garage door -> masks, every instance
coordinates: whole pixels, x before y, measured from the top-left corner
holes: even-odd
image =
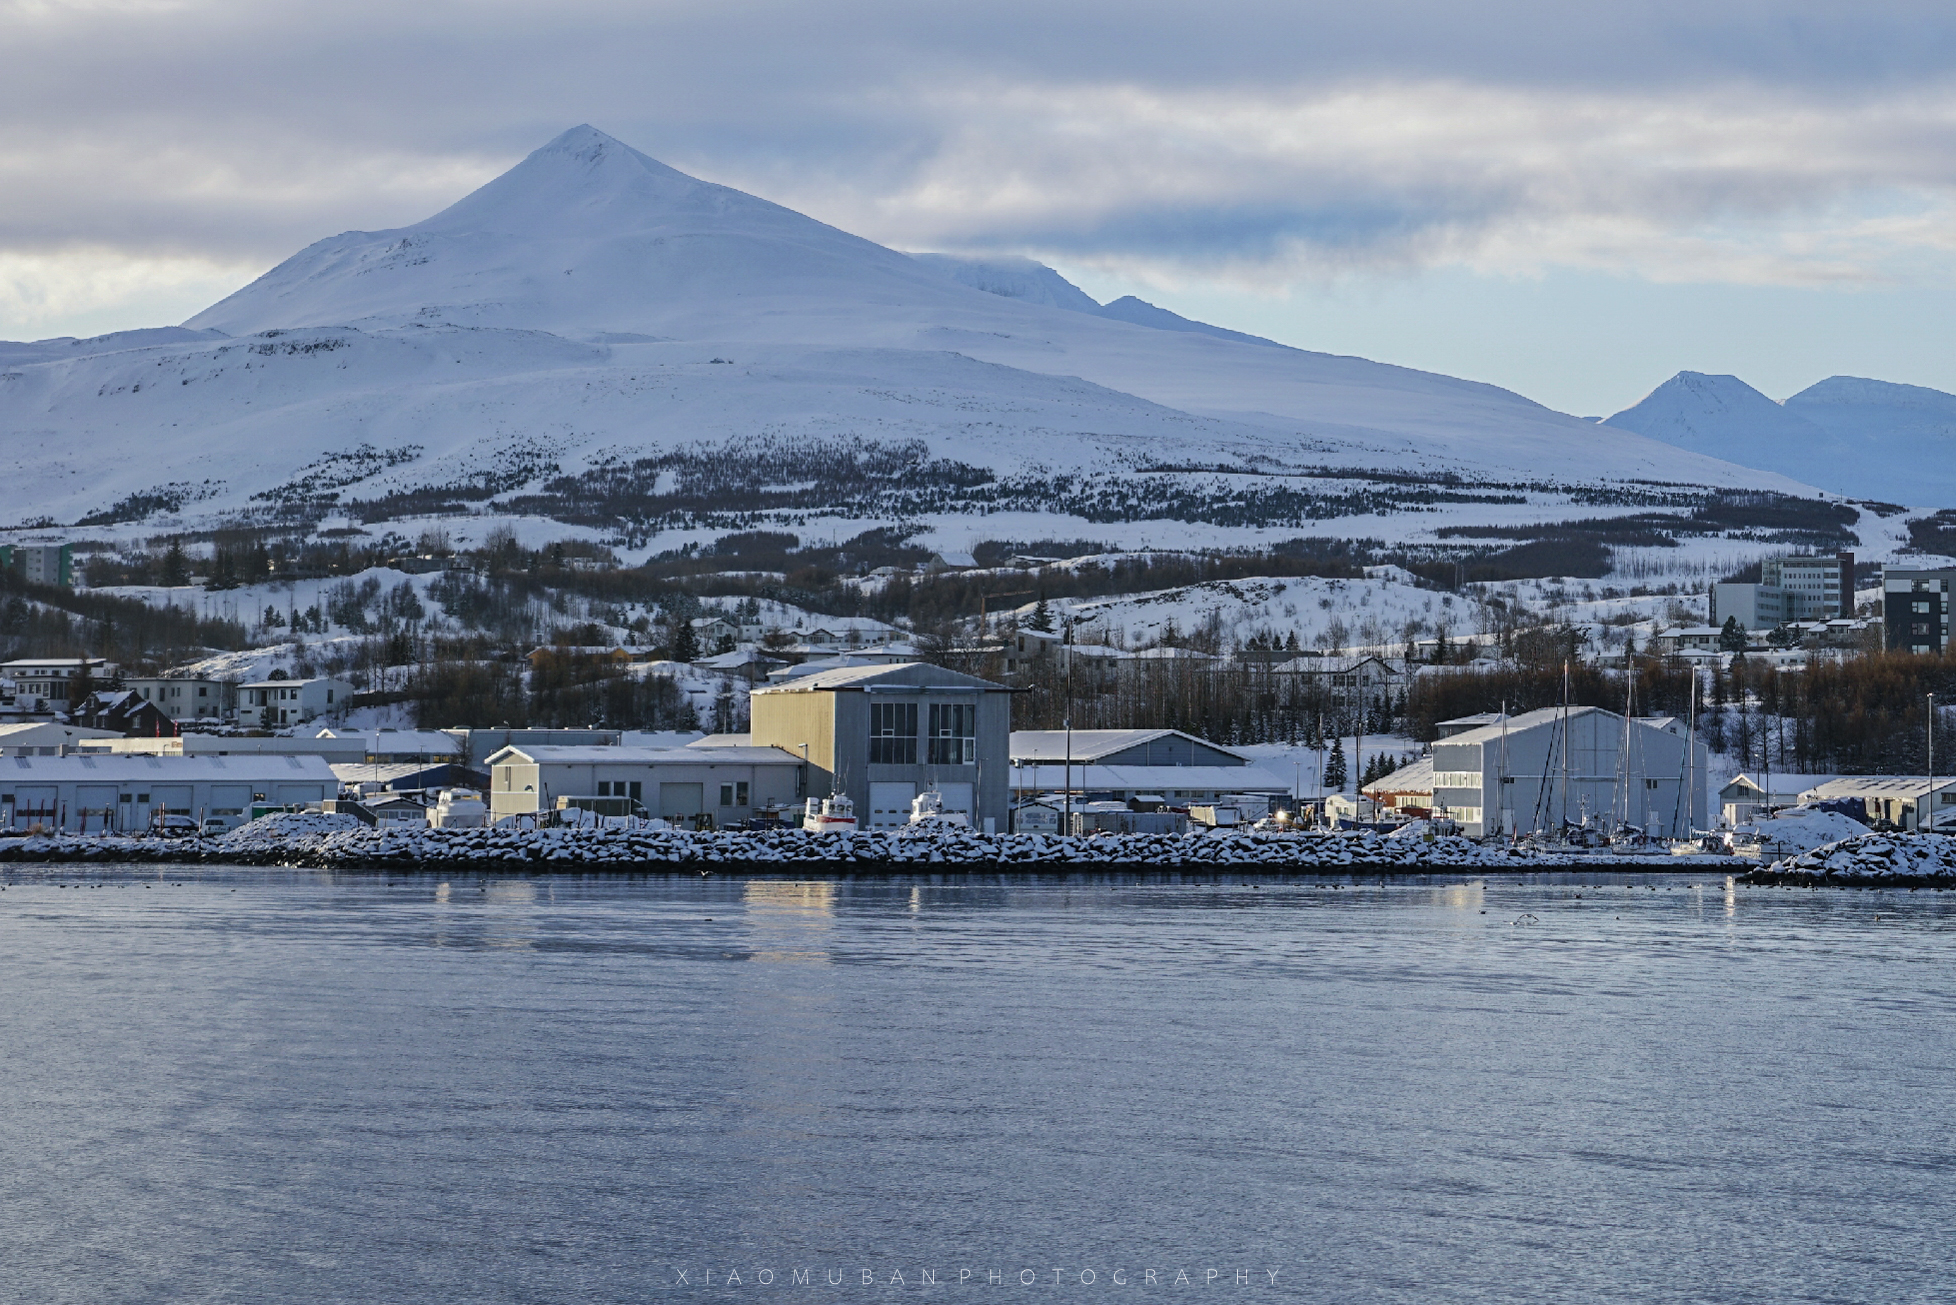
[[[253,791],[249,785],[235,784],[213,784],[210,790],[210,808],[207,815],[242,815],[252,802]]]
[[[659,803],[658,814],[666,818],[699,816],[703,810],[703,783],[662,782],[659,786]]]
[[[324,795],[320,784],[279,784],[276,790],[276,802],[281,805],[296,806],[321,801]]]
[[[870,789],[870,811],[869,828],[885,828],[908,824],[911,814],[911,804],[916,795],[915,782],[871,782]]]
[[[196,815],[191,809],[193,801],[193,789],[188,785],[153,785],[150,790],[150,812],[164,811],[172,815]]]
[[[974,816],[974,785],[970,783],[947,783],[936,786],[942,798],[945,814],[959,813],[975,823]]]
[[[68,829],[99,832],[115,824],[119,790],[115,786],[93,785],[79,785],[76,792],[75,808],[68,813]]]
[[[0,804],[12,803],[16,828],[26,829],[38,824],[52,826],[57,819],[58,790],[51,786],[17,786],[11,794],[0,792]]]

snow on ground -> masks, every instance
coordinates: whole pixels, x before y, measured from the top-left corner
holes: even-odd
[[[1097,643],[1104,636],[1120,647],[1154,646],[1171,633],[1184,637],[1204,629],[1216,631],[1225,644],[1241,644],[1257,633],[1270,632],[1282,639],[1295,632],[1301,648],[1327,650],[1370,646],[1399,653],[1411,627],[1423,638],[1444,624],[1452,637],[1475,632],[1479,613],[1471,597],[1447,594],[1387,579],[1328,579],[1316,577],[1274,577],[1211,582],[1138,594],[1098,598],[1052,600],[1048,605],[1055,614],[1074,620],[1079,639]],[[1016,609],[1021,621],[1033,612],[1033,604]]]

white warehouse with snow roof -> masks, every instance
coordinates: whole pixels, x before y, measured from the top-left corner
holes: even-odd
[[[163,756],[101,753],[0,758],[0,827],[25,830],[38,825],[63,832],[143,831],[157,814],[184,815],[196,818],[245,816],[253,804],[300,805],[335,798],[340,785],[326,761],[316,756]]]

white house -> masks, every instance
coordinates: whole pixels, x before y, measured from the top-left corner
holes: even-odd
[[[124,686],[144,700],[152,702],[173,721],[204,719],[213,720],[228,718],[234,712],[236,686],[228,682],[209,678],[125,677]]]
[[[331,678],[273,679],[239,685],[235,722],[242,727],[267,729],[302,723],[347,707],[354,690],[350,683]]]
[[[164,812],[196,818],[245,815],[254,804],[295,805],[324,801],[338,794],[338,781],[324,761],[316,757],[169,757],[117,754],[18,757],[0,765],[0,828],[26,829],[38,824],[63,832],[141,831],[148,828],[154,815]]]
[[[28,700],[17,703],[24,710],[66,710],[71,700],[71,684],[82,676],[84,669],[97,688],[116,668],[102,658],[29,658],[0,663],[0,676],[16,682],[18,699]]]

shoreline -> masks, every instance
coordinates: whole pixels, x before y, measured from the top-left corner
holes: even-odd
[[[1718,873],[1721,878],[1738,868],[1726,857],[1637,856],[1577,857],[1477,843],[1458,837],[1421,841],[1352,834],[1123,835],[1068,839],[1035,834],[985,835],[966,830],[865,832],[816,836],[799,831],[489,830],[251,829],[224,838],[184,840],[109,836],[29,837],[0,841],[0,865],[224,865],[337,871],[687,874],[691,875],[861,877],[992,874],[1060,875],[1087,871],[1156,875],[1253,873],[1286,877],[1560,872],[1650,874]]]

